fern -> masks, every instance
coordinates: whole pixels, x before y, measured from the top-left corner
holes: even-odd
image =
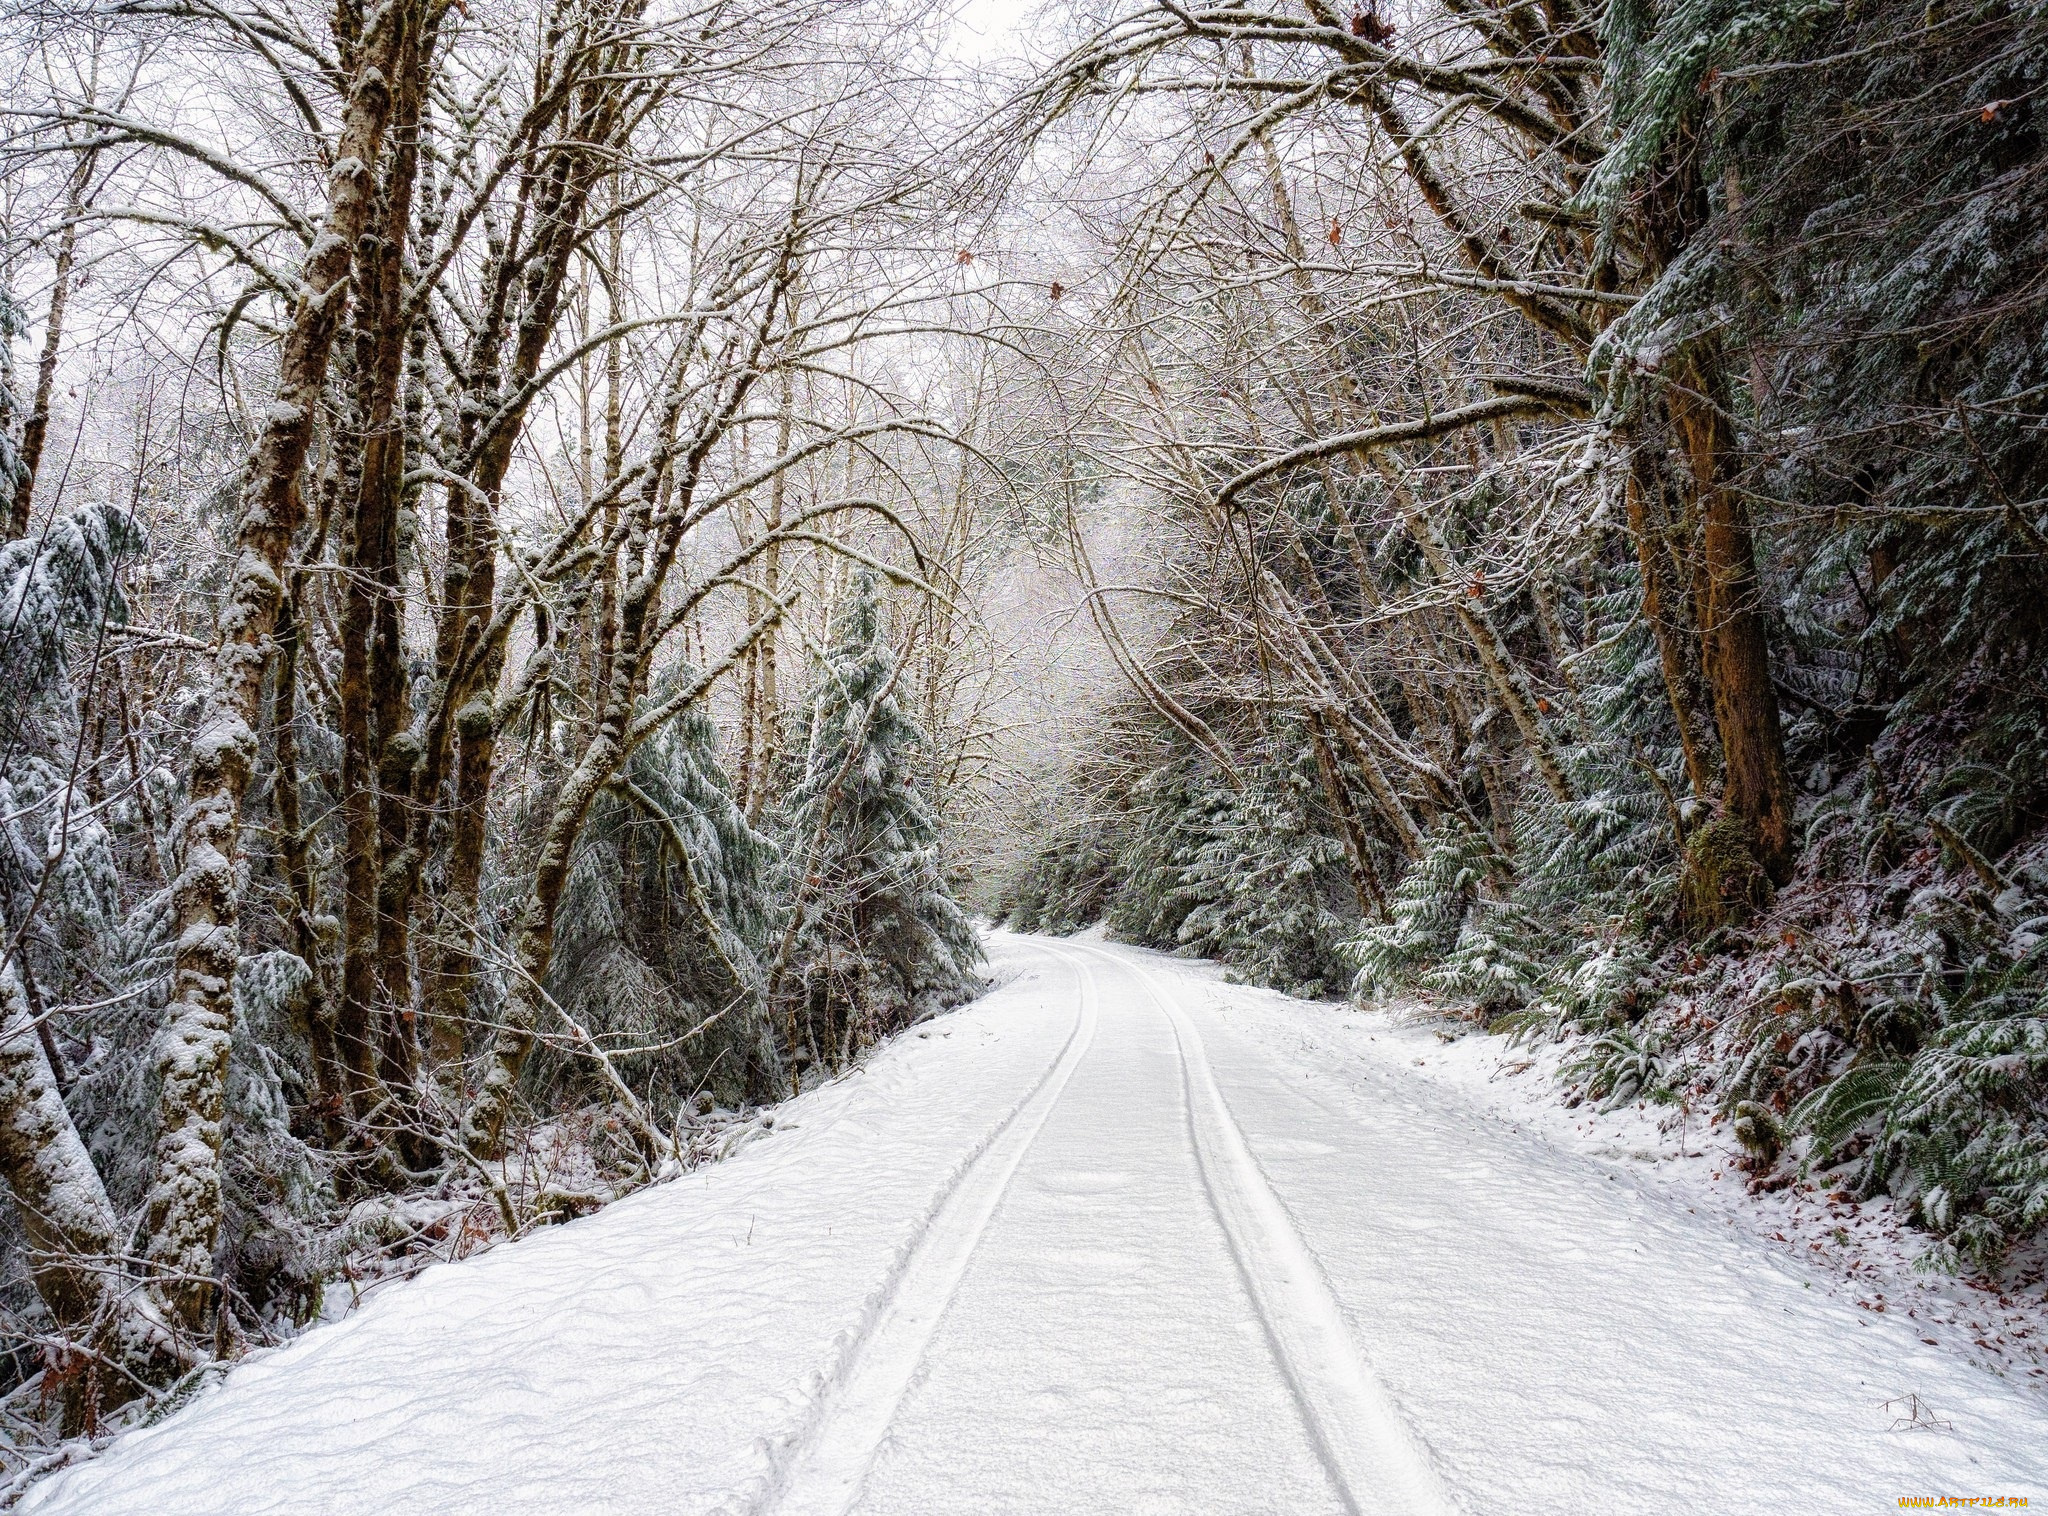
[[[1591,1039],[1560,1069],[1560,1077],[1578,1088],[1584,1097],[1596,1101],[1602,1111],[1609,1111],[1642,1098],[1664,1100],[1674,1098],[1666,1079],[1667,1061],[1662,1040],[1651,1027],[1612,1027]]]
[[[1356,971],[1352,990],[1363,999],[1381,999],[1417,985],[1422,975],[1454,951],[1480,885],[1489,871],[1493,851],[1490,842],[1463,824],[1451,820],[1428,837],[1423,855],[1407,870],[1388,899],[1389,921],[1368,925],[1342,949]]]
[[[1789,1111],[1786,1124],[1793,1131],[1810,1133],[1814,1140],[1813,1159],[1823,1167],[1853,1134],[1880,1126],[1895,1103],[1910,1065],[1899,1060],[1878,1060],[1857,1065],[1838,1078],[1809,1094]]]

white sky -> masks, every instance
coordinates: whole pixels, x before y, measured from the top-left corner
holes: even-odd
[[[1040,0],[966,0],[958,9],[956,23],[948,50],[961,59],[971,61],[1016,52],[1019,40],[1018,29]]]

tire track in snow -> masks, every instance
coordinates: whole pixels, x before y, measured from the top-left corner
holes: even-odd
[[[1426,1447],[1370,1369],[1325,1275],[1257,1163],[1216,1082],[1200,1032],[1143,963],[1082,944],[1062,944],[1101,957],[1130,971],[1170,1022],[1180,1058],[1191,1143],[1204,1184],[1240,1274],[1319,1456],[1347,1509],[1361,1516],[1453,1516],[1464,1510],[1441,1476]]]
[[[1078,1004],[1075,1022],[1060,1052],[1039,1079],[953,1171],[868,1306],[864,1326],[846,1341],[803,1423],[789,1441],[758,1498],[727,1508],[756,1516],[842,1516],[854,1506],[889,1427],[1005,1191],[1093,1039],[1099,1014],[1093,969],[1082,961],[1054,954],[1076,973]]]

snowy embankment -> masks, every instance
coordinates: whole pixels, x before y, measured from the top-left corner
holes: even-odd
[[[1537,1119],[1482,1066],[1501,1044],[1449,1045],[1387,1019],[1223,985],[1197,967],[1097,944],[997,937],[1000,990],[882,1049],[861,1071],[782,1107],[771,1132],[730,1159],[544,1234],[374,1294],[356,1315],[249,1361],[178,1414],[33,1490],[23,1508],[45,1512],[848,1512],[1876,1512],[1914,1495],[2048,1495],[2048,1402],[2029,1383],[1925,1342],[1918,1320],[1859,1308],[1820,1273],[1650,1166],[1569,1138],[1570,1113]]]

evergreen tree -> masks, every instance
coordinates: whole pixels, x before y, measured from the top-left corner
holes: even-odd
[[[792,1050],[798,1058],[844,1063],[856,1049],[973,994],[981,951],[967,917],[945,888],[938,825],[930,801],[916,788],[914,756],[923,737],[896,700],[897,664],[886,637],[877,578],[864,570],[855,577],[835,617],[827,652],[819,664],[804,774],[789,802],[784,854],[794,872],[793,958],[782,986]]]
[[[1315,789],[1306,745],[1296,733],[1280,732],[1268,743],[1267,759],[1248,771],[1243,789],[1233,789],[1211,774],[1178,827],[1183,851],[1166,878],[1165,904],[1176,921],[1167,945],[1219,960],[1244,979],[1300,995],[1319,996],[1345,979],[1334,947],[1348,926],[1336,907],[1349,896],[1343,881],[1343,849],[1331,832],[1316,825],[1308,799]]]
[[[88,801],[72,762],[82,714],[68,659],[73,641],[126,614],[117,583],[121,559],[141,545],[141,532],[129,514],[108,505],[59,514],[40,537],[0,545],[0,882],[0,1125],[0,1168],[16,1201],[0,1230],[8,1254],[26,1257],[34,1298],[14,1278],[0,1292],[0,1304],[27,1319],[85,1339],[121,1369],[97,1394],[110,1407],[132,1396],[131,1383],[158,1377],[178,1358],[151,1311],[121,1285],[119,1211],[91,1149],[110,1143],[139,1166],[151,1133],[147,1118],[106,1127],[94,1122],[91,1093],[127,1050],[96,1039],[81,1079],[73,1073],[80,1053],[50,1003],[73,987],[77,967],[118,969],[105,953],[120,937],[120,883],[105,822]],[[98,1412],[91,1396],[52,1384],[70,1428]]]
[[[1422,856],[1405,872],[1389,898],[1389,920],[1367,925],[1345,948],[1346,956],[1357,966],[1355,993],[1370,1001],[1416,985],[1419,975],[1450,960],[1459,946],[1493,853],[1486,839],[1458,821],[1448,821],[1431,833]]]
[[[1298,728],[1277,726],[1245,771],[1243,788],[1230,785],[1207,758],[1188,746],[1097,801],[1086,820],[1043,829],[1042,839],[1007,882],[1008,924],[1016,930],[1064,933],[1099,919],[1117,940],[1221,961],[1239,978],[1301,995],[1320,996],[1349,978],[1338,944],[1353,928],[1343,846],[1318,801],[1312,754]],[[1103,815],[1102,800],[1117,802]]]
[[[1169,950],[1178,945],[1180,927],[1202,896],[1178,891],[1206,832],[1223,823],[1228,804],[1228,786],[1201,760],[1185,752],[1141,777],[1131,788],[1133,825],[1122,852],[1118,884],[1111,895],[1104,919],[1111,936],[1136,944]]]
[[[716,753],[717,733],[708,713],[693,707],[637,748],[622,779],[592,807],[564,893],[549,992],[605,1047],[628,1049],[613,1060],[618,1072],[660,1113],[702,1091],[729,1107],[772,1094],[779,1064],[764,1006],[762,956],[769,933],[768,888],[776,850],[746,819]],[[588,1060],[577,1056],[536,1058],[530,1077],[544,1084],[592,1078]]]
[[[66,665],[69,642],[126,615],[117,580],[120,563],[142,546],[142,532],[129,514],[108,504],[57,515],[39,537],[19,539],[0,548],[0,818],[0,903],[23,942],[27,975],[54,989],[67,946],[91,952],[110,939],[120,917],[120,887],[106,822],[126,813],[91,806],[70,763],[80,723],[79,697]]]

